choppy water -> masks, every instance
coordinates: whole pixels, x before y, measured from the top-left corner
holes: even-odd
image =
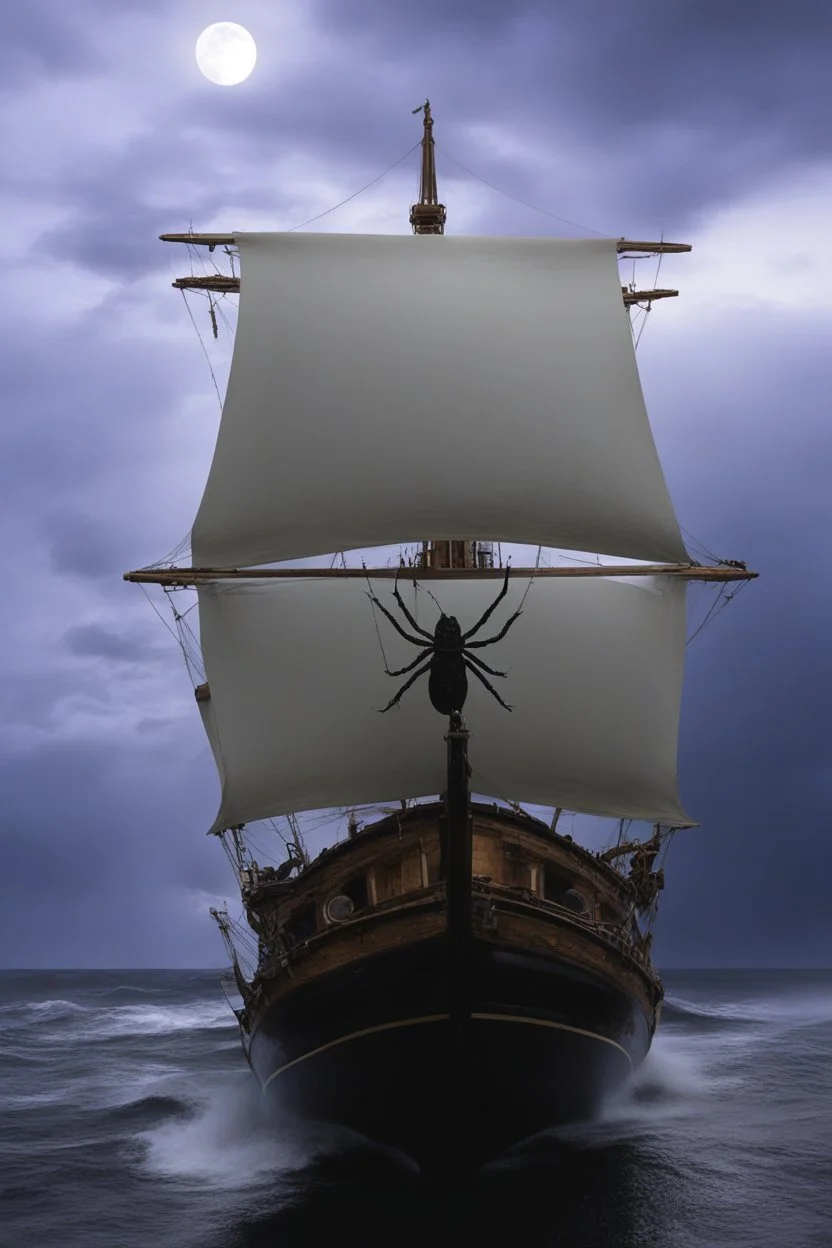
[[[0,1239],[1,1248],[176,1248],[402,1247],[430,1243],[527,1248],[831,1248],[832,1231],[832,972],[695,972],[667,974],[668,997],[660,1034],[633,1087],[594,1125],[542,1136],[459,1188],[426,1181],[397,1157],[355,1143],[345,1132],[266,1118],[239,1049],[236,1030],[213,972],[10,972],[0,976]]]

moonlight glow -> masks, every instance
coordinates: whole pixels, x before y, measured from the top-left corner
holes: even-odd
[[[220,22],[207,27],[199,37],[196,44],[196,60],[199,68],[206,78],[218,85],[235,85],[243,81],[251,74],[256,62],[256,45],[252,36],[243,26],[228,22]]]

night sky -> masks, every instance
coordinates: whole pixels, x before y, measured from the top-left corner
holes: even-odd
[[[188,270],[187,253],[155,241],[161,231],[295,227],[367,184],[420,138],[421,120],[410,113],[429,94],[436,121],[438,175],[450,233],[585,235],[585,231],[693,242],[692,256],[664,258],[659,284],[681,288],[681,299],[656,304],[638,350],[642,379],[671,493],[684,529],[720,557],[743,559],[761,575],[690,646],[679,765],[684,804],[702,827],[676,836],[654,951],[661,966],[832,965],[832,761],[829,567],[832,357],[832,262],[828,239],[832,198],[832,7],[823,0],[565,0],[534,4],[488,0],[272,0],[268,1],[34,0],[5,14],[2,95],[2,407],[0,477],[3,543],[0,960],[6,966],[213,966],[225,960],[206,907],[235,889],[219,845],[204,836],[217,808],[217,780],[179,650],[137,587],[123,584],[121,572],[161,559],[190,529],[209,463],[219,409],[206,362],[172,277]],[[371,189],[311,229],[404,232],[419,176],[416,153]],[[258,41],[258,67],[245,84],[221,89],[199,76],[192,51],[200,30],[217,19],[243,23]],[[568,225],[491,190],[459,167],[573,224]],[[228,334],[209,347],[221,382],[228,357]],[[202,334],[211,339],[205,303],[192,301]],[[653,261],[637,273],[650,286]]]

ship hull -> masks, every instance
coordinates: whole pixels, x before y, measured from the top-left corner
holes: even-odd
[[[305,1117],[344,1125],[379,1143],[399,1149],[425,1168],[480,1165],[524,1139],[548,1127],[592,1118],[614,1091],[624,1085],[649,1048],[652,1025],[641,1004],[613,980],[549,956],[513,951],[481,941],[473,945],[464,986],[450,979],[447,941],[436,938],[368,958],[320,977],[265,1009],[253,1027],[247,1057],[265,1092],[283,1108]]]

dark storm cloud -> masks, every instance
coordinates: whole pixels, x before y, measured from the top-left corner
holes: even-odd
[[[545,2],[511,4],[432,0],[405,14],[381,0],[323,0],[319,7],[328,27],[338,29],[345,39],[368,39],[380,56],[409,48],[410,59],[471,49],[470,68],[486,44],[489,60],[480,66],[482,115],[495,116],[541,94],[547,102],[567,101],[571,123],[597,133],[598,122],[610,127],[610,140],[635,124],[655,130],[667,121],[708,127],[722,123],[730,130],[772,128],[782,140],[789,122],[801,117],[804,127],[788,136],[799,153],[830,150],[824,102],[828,95],[828,52],[832,38],[832,10],[821,0],[799,0],[786,6],[774,0],[675,0],[643,0],[629,7],[614,0],[564,0],[556,5]],[[499,90],[508,59],[522,51],[526,72],[507,99]]]
[[[0,692],[0,710],[4,722],[18,731],[25,729],[52,730],[59,719],[61,706],[69,699],[82,696],[87,700],[106,704],[107,696],[103,689],[91,684],[86,673],[79,671],[54,671],[50,663],[50,671],[5,672]],[[13,785],[7,798],[6,811],[12,812],[16,806],[11,794],[16,794],[17,786]]]
[[[115,662],[145,663],[159,660],[165,653],[160,647],[157,640],[151,640],[145,635],[136,635],[135,631],[127,633],[117,631],[99,624],[74,625],[63,635],[63,643],[70,653],[79,657],[98,658]]]
[[[4,72],[0,93],[12,92],[19,83],[29,80],[35,75],[49,74],[50,78],[99,73],[107,68],[108,57],[96,44],[95,35],[113,12],[109,0],[73,0],[71,5],[62,0],[38,0],[37,4],[15,6],[4,15],[3,43],[4,47]],[[120,13],[144,12],[156,6],[150,0],[119,0]]]
[[[174,331],[170,345],[162,339],[150,343],[118,331],[119,320],[132,315],[118,293],[94,311],[71,318],[69,325],[39,329],[29,337],[18,323],[3,331],[7,349],[0,361],[0,375],[6,418],[0,433],[0,515],[37,517],[31,537],[48,550],[51,566],[59,572],[103,581],[147,560],[149,552],[162,553],[172,545],[168,517],[173,508],[173,533],[185,534],[196,504],[168,489],[171,467],[159,458],[158,448],[166,443],[174,395],[173,370],[178,364],[180,378],[198,375],[202,391],[205,376],[194,349],[182,351]]]
[[[192,897],[195,888],[233,898],[226,860],[202,834],[211,806],[197,796],[211,785],[204,750],[193,760],[182,759],[176,772],[167,767],[170,745],[145,741],[54,743],[0,762],[0,782],[5,792],[13,785],[16,796],[14,812],[3,811],[5,858],[0,884],[0,932],[4,962],[24,966],[111,966],[217,964],[222,957],[206,958],[214,935],[205,904]]]
[[[49,556],[52,568],[57,574],[68,574],[93,581],[112,580],[122,569],[118,542],[96,518],[79,511],[65,510],[49,514],[44,518],[42,529],[49,548]]]
[[[106,59],[96,51],[89,37],[88,15],[83,12],[84,6],[74,4],[71,8],[58,0],[42,0],[39,5],[17,5],[4,23],[4,73],[2,91],[9,92],[20,82],[30,79],[34,74],[62,75],[101,71]]]
[[[826,707],[832,682],[832,596],[827,579],[818,575],[818,557],[829,543],[828,471],[832,458],[832,431],[826,415],[832,372],[825,331],[803,311],[775,320],[758,310],[742,333],[724,318],[707,336],[700,325],[672,349],[673,369],[654,389],[658,406],[675,426],[668,456],[670,484],[683,524],[722,558],[742,558],[760,574],[689,646],[680,745],[680,774],[685,807],[702,827],[678,834],[668,861],[668,887],[656,944],[657,955],[668,965],[794,964],[829,965],[832,960],[826,881],[832,868],[832,843],[823,830],[829,803],[832,724]],[[716,591],[693,590],[694,618],[701,620]]]
[[[211,156],[192,140],[185,141],[174,138],[162,149],[155,136],[127,144],[124,150],[101,159],[94,170],[69,172],[61,179],[62,195],[73,208],[73,220],[42,235],[38,246],[54,258],[72,260],[90,271],[114,278],[131,280],[158,271],[161,284],[170,274],[172,255],[159,245],[158,234],[169,232],[186,232],[211,218],[227,204],[227,192],[203,186],[188,195],[169,192],[168,201],[160,204],[156,193],[153,204],[142,201],[142,190],[135,185],[135,170],[143,169],[149,191],[159,179],[175,182],[177,171],[193,160],[208,169]],[[278,211],[274,195],[258,187],[256,170],[249,172],[250,184],[243,179],[237,186],[237,194],[250,211],[260,208]],[[182,272],[191,271],[188,260]],[[202,271],[198,257],[196,272]],[[178,251],[175,259],[183,263]]]
[[[453,188],[460,179],[472,183],[449,156],[510,193],[602,233],[642,229],[690,229],[708,206],[756,186],[777,170],[829,153],[827,50],[832,40],[832,10],[820,3],[802,0],[793,8],[774,4],[666,4],[645,0],[635,8],[598,0],[571,0],[563,5],[431,4],[426,12],[360,0],[342,5],[339,1],[306,10],[317,13],[329,38],[313,50],[307,74],[273,72],[231,99],[219,92],[195,91],[181,101],[182,117],[223,145],[258,146],[269,162],[309,153],[342,174],[344,190],[350,192],[406,151],[414,133],[409,110],[430,94],[436,112],[441,190],[453,213]],[[558,225],[483,192],[485,228],[546,234]],[[287,202],[280,192],[273,201],[276,219]],[[494,135],[504,138],[497,152],[489,141]]]

